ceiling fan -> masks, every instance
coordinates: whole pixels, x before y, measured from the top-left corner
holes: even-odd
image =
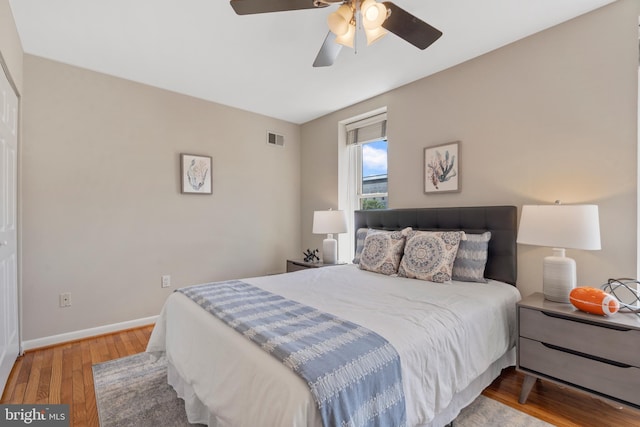
[[[294,10],[321,8],[336,4],[340,4],[337,10],[328,16],[328,25],[330,29],[318,54],[313,64],[314,67],[330,66],[334,63],[343,46],[353,47],[358,20],[364,29],[368,44],[375,42],[388,32],[392,33],[422,50],[434,43],[443,33],[388,0],[380,3],[375,0],[230,0],[231,6],[238,15],[256,14]]]

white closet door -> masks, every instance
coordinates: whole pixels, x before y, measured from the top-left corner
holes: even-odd
[[[19,352],[18,293],[17,272],[17,152],[18,106],[18,98],[0,66],[0,395],[4,387]]]

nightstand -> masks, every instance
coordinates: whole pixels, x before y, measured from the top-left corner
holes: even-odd
[[[517,305],[518,332],[517,353],[517,370],[526,374],[522,387],[519,402],[524,404],[532,387],[538,378],[569,386],[609,400],[635,408],[640,410],[640,316],[630,313],[620,313],[607,317],[580,312],[572,304],[563,304],[545,300],[543,294],[537,293],[521,300]]]
[[[286,271],[287,273],[310,268],[318,268],[332,266],[341,265],[345,263],[333,264],[325,264],[321,261],[317,262],[307,262],[303,260],[287,260],[287,267]]]

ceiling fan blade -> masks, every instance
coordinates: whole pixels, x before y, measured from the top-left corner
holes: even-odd
[[[442,36],[442,32],[433,27],[391,2],[385,1],[383,3],[390,12],[388,17],[381,26],[420,49],[424,50]]]
[[[317,56],[313,64],[313,67],[320,67],[331,66],[337,58],[342,48],[342,45],[335,42],[336,37],[335,34],[329,31]]]
[[[238,15],[242,15],[263,13],[316,8],[322,8],[328,6],[328,4],[318,2],[316,6],[313,0],[230,0],[231,6]]]

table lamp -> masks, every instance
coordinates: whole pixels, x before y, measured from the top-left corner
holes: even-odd
[[[601,250],[598,209],[597,205],[562,205],[557,200],[555,205],[523,205],[517,239],[517,243],[532,245],[553,247],[553,255],[545,257],[543,264],[543,291],[545,299],[557,302],[570,303],[569,294],[576,285],[576,264],[574,259],[565,256],[565,248],[589,250]]]
[[[342,233],[347,232],[347,223],[344,211],[340,210],[331,210],[320,211],[314,211],[313,228],[312,232],[315,234],[327,234],[327,238],[323,239],[323,263],[328,264],[336,264],[338,259],[337,254],[337,240],[333,239],[333,234]]]

